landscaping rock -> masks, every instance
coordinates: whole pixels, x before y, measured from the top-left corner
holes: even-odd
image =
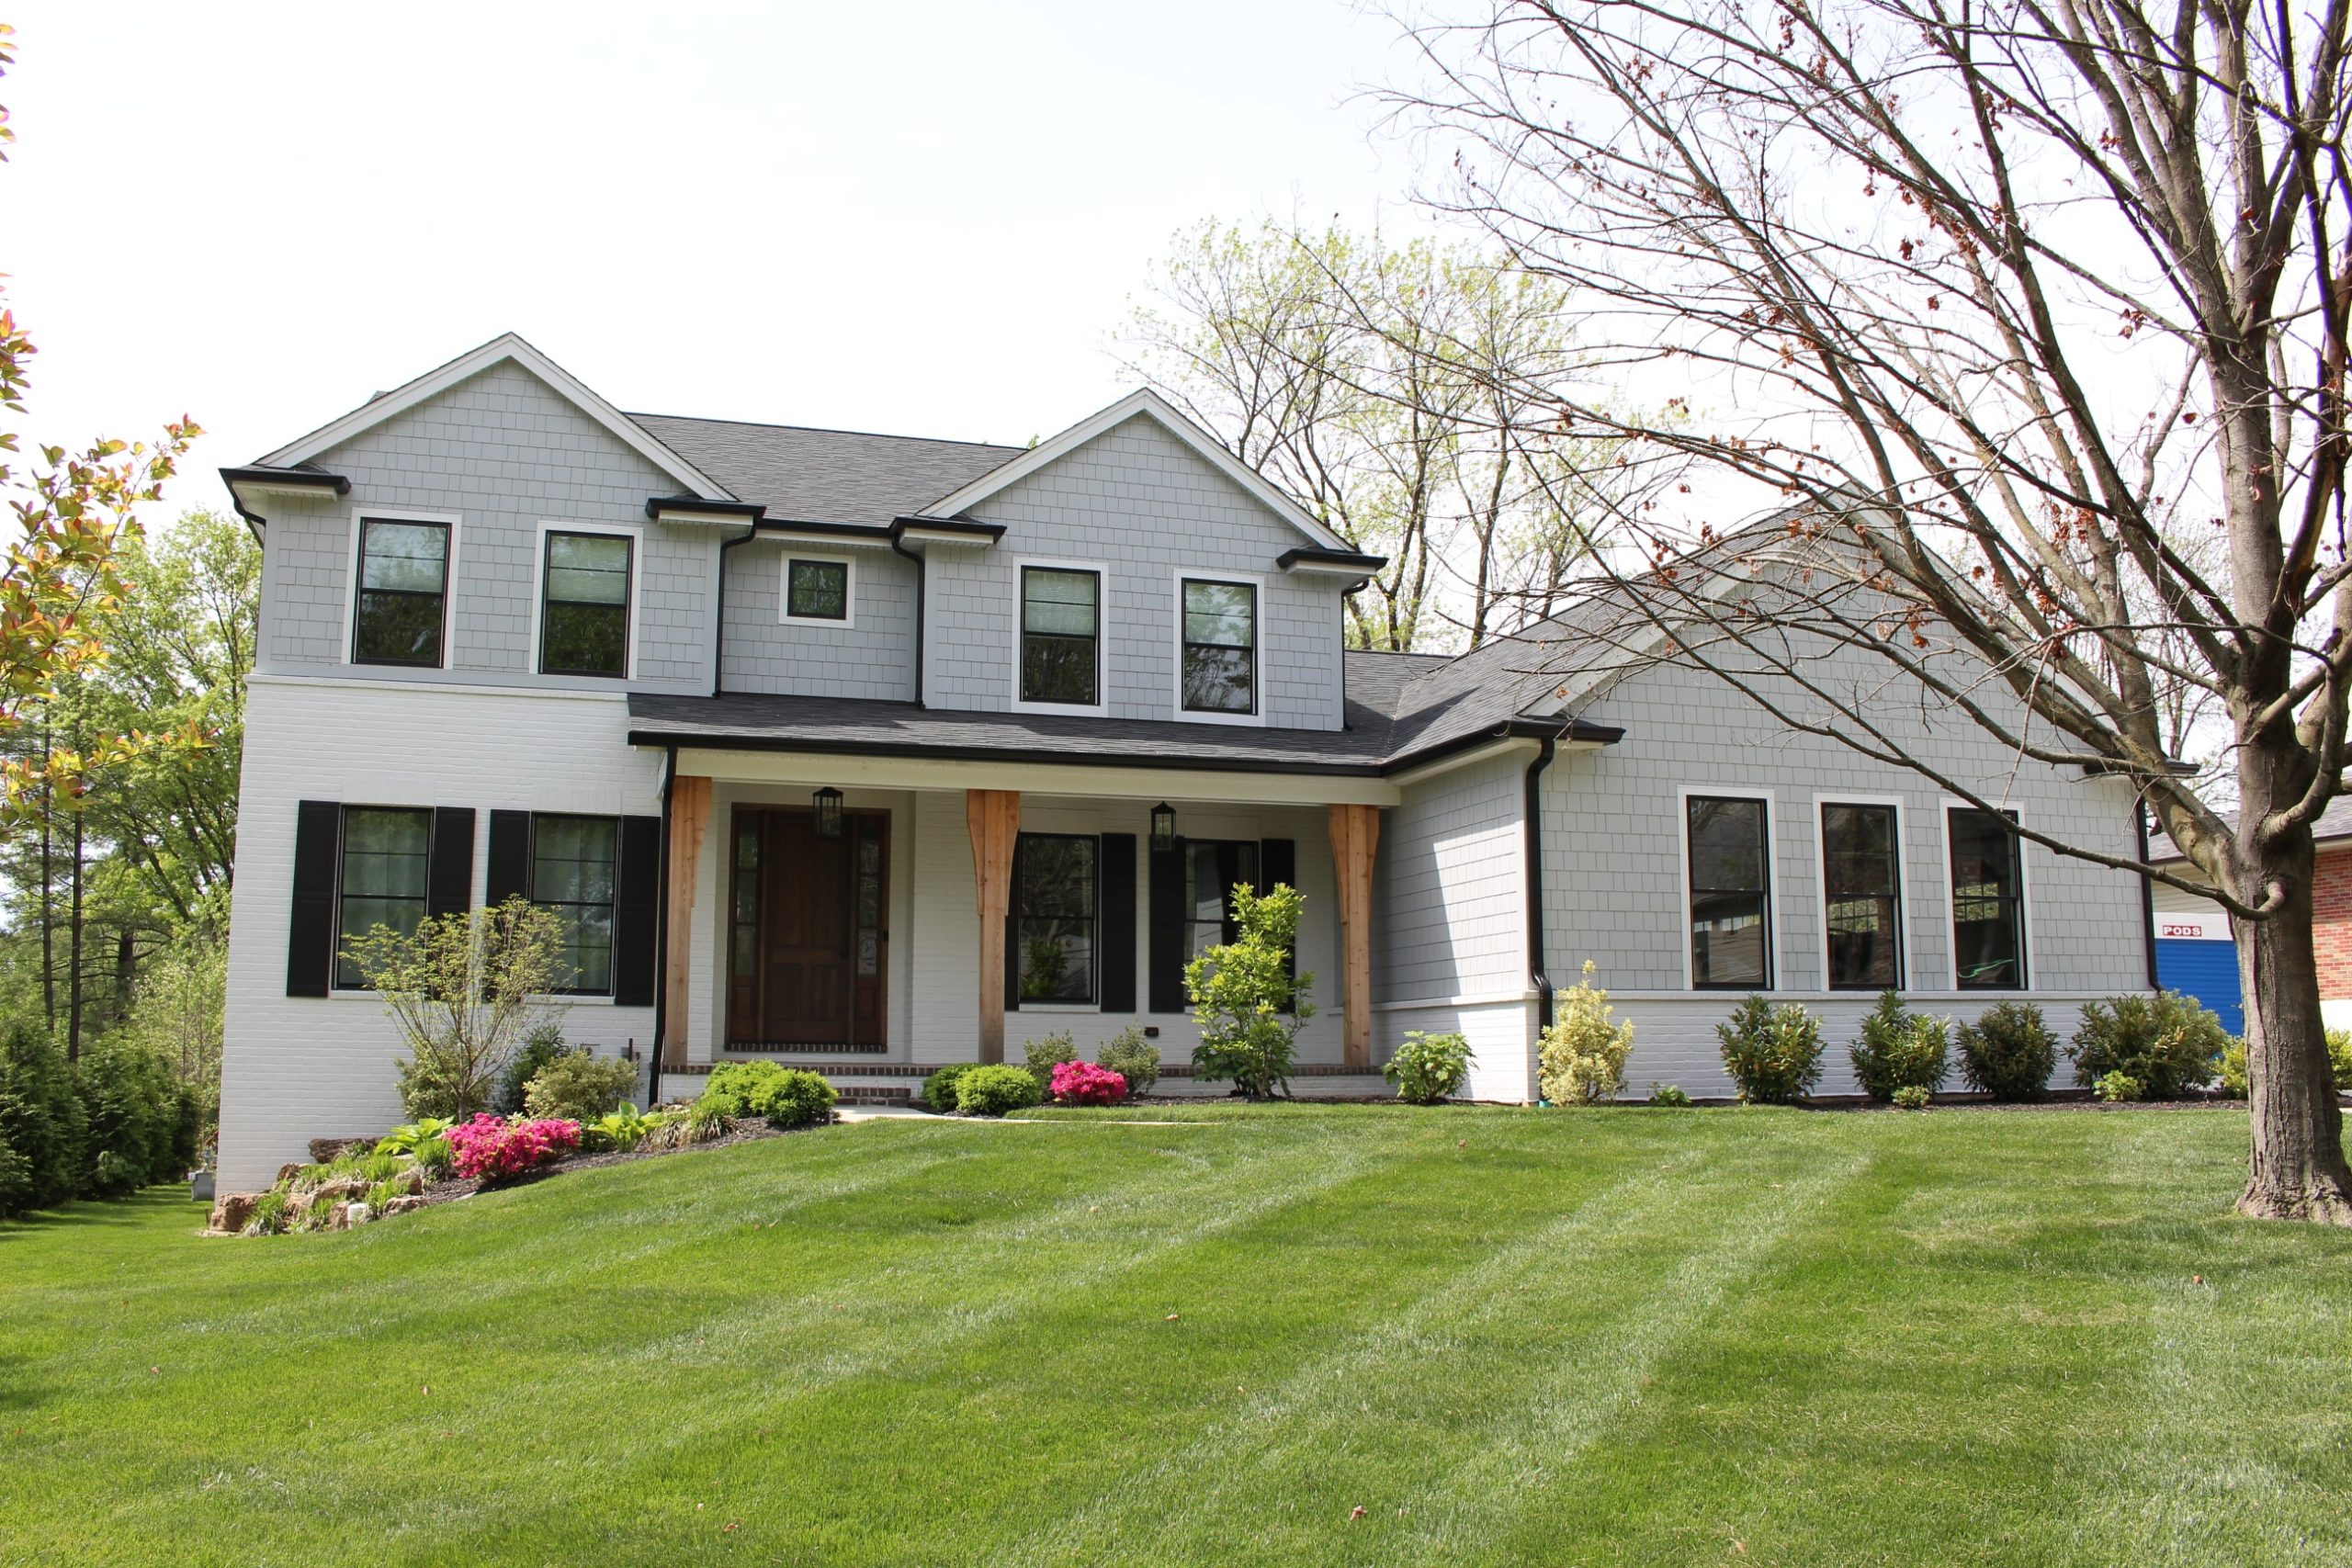
[[[345,1219],[348,1225],[355,1227],[368,1223],[373,1216],[373,1212],[368,1204],[364,1202],[353,1202],[346,1207]]]
[[[353,1205],[346,1202],[336,1202],[328,1209],[322,1229],[333,1231],[347,1229],[349,1224],[349,1212]]]
[[[392,1198],[386,1204],[383,1210],[383,1216],[388,1218],[425,1207],[426,1200],[421,1196],[408,1195]]]
[[[263,1194],[256,1192],[237,1192],[224,1195],[216,1201],[210,1213],[209,1227],[212,1231],[229,1233],[241,1232],[251,1218]]]
[[[313,1163],[325,1164],[348,1152],[372,1150],[377,1140],[364,1137],[332,1137],[309,1140],[308,1145]]]
[[[364,1179],[354,1177],[345,1177],[321,1184],[309,1196],[309,1203],[314,1207],[323,1203],[335,1203],[364,1197],[371,1184]]]
[[[303,1162],[288,1162],[280,1167],[272,1185],[283,1185],[288,1182],[305,1168]]]

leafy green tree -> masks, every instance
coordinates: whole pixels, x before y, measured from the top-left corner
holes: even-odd
[[[1286,1094],[1297,1032],[1315,1013],[1308,998],[1314,976],[1295,973],[1292,959],[1303,900],[1296,889],[1280,883],[1262,895],[1239,883],[1232,890],[1238,941],[1210,947],[1186,964],[1185,982],[1201,1037],[1193,1057],[1197,1073],[1205,1080],[1232,1080],[1251,1100]]]

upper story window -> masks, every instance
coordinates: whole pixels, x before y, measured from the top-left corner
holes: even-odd
[[[1822,807],[1823,893],[1826,928],[1827,980],[1831,989],[1884,990],[1903,985],[1900,957],[1900,865],[1897,808],[1891,805],[1825,804]]]
[[[635,538],[628,535],[550,530],[545,534],[540,667],[543,673],[609,676],[627,675]]]
[[[1187,579],[1182,581],[1181,705],[1187,712],[1247,715],[1256,712],[1257,591],[1249,583]]]
[[[2014,830],[2015,814],[1954,807],[1947,812],[1947,827],[1951,863],[1955,983],[1962,988],[2024,989],[2027,985],[2024,895],[2019,839]]]
[[[570,979],[561,988],[568,994],[608,995],[612,992],[619,836],[617,818],[541,815],[533,818],[530,895],[533,902],[555,914],[563,925],[562,958]]]
[[[427,808],[351,807],[343,810],[336,908],[336,987],[363,989],[368,983],[345,951],[348,942],[381,924],[404,936],[413,934],[426,913],[433,815]]]
[[[1018,686],[1022,701],[1092,707],[1102,703],[1099,654],[1102,573],[1090,570],[1023,566],[1021,577],[1022,612]]]
[[[448,523],[362,518],[351,659],[359,663],[439,667],[443,662],[448,566],[452,528]]]
[[[789,558],[785,561],[784,619],[847,625],[851,622],[852,567],[848,560]]]
[[[1686,798],[1690,971],[1692,983],[1697,987],[1763,989],[1770,988],[1769,813],[1766,802],[1757,798],[1693,795]]]
[[[1019,997],[1022,1001],[1091,1003],[1095,999],[1098,839],[1089,836],[1023,833],[1016,840],[1014,935],[1019,944]]]

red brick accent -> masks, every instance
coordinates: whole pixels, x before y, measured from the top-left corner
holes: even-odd
[[[2321,996],[2327,998],[2352,998],[2352,843],[2321,847],[2313,886],[2314,920],[2314,944]]]

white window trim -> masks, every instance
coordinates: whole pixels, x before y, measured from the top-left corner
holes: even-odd
[[[1174,570],[1171,637],[1171,711],[1176,720],[1188,723],[1259,727],[1266,726],[1263,648],[1267,590],[1263,580],[1254,574],[1180,569]],[[1253,595],[1251,664],[1252,711],[1247,714],[1227,714],[1188,709],[1183,705],[1184,585],[1190,581],[1249,586]]]
[[[549,519],[537,522],[535,543],[529,654],[530,671],[535,677],[583,682],[636,681],[639,674],[639,634],[643,590],[645,536],[642,525],[580,522]],[[552,674],[543,669],[542,632],[544,616],[548,534],[555,532],[600,535],[627,537],[632,540],[627,624],[625,633],[625,672],[619,676]]]
[[[351,508],[346,554],[346,576],[342,615],[340,662],[346,667],[417,671],[453,668],[457,626],[456,607],[462,529],[461,514],[356,505]],[[445,570],[441,661],[435,666],[363,663],[355,658],[356,599],[360,589],[360,556],[365,521],[446,524],[449,531],[448,555]]]
[[[1678,788],[1675,824],[1679,864],[1677,926],[1685,990],[1696,994],[1734,994],[1741,988],[1712,986],[1702,990],[1696,984],[1691,953],[1690,912],[1691,892],[1690,877],[1689,804],[1691,797],[1757,800],[1766,807],[1767,888],[1766,930],[1769,986],[1756,989],[1768,994],[1782,989],[1785,976],[1780,936],[1782,884],[1779,855],[1779,806],[1771,792],[1707,784],[1686,785]]]
[[[857,559],[848,554],[789,547],[782,555],[778,579],[779,601],[779,624],[846,630],[854,626],[857,581]],[[845,569],[844,614],[840,617],[797,615],[790,612],[790,578],[793,565],[799,560],[841,565]]]
[[[1950,991],[1966,997],[2030,996],[2035,990],[2041,948],[2032,924],[2037,905],[2027,851],[2032,847],[2030,841],[2020,837],[2017,845],[2021,911],[2022,958],[2028,982],[2023,988],[1973,987],[1963,992],[1958,982],[1955,898],[1949,818],[1952,809],[1981,809],[1970,801],[1949,795],[1939,798],[1937,815],[1943,916],[1946,931],[1946,976]],[[2013,814],[2021,827],[2027,816],[2021,807],[2011,805],[1997,808]]]
[[[1029,714],[1056,714],[1101,717],[1109,716],[1108,646],[1112,576],[1106,564],[1102,561],[1029,557],[1012,558],[1009,711]],[[1096,682],[1099,701],[1094,705],[1028,701],[1021,697],[1022,659],[1024,617],[1023,588],[1025,570],[1032,569],[1091,572],[1097,576]]]
[[[1830,985],[1830,937],[1827,901],[1826,835],[1823,828],[1824,808],[1833,805],[1891,807],[1894,813],[1894,844],[1896,858],[1896,900],[1898,974],[1897,991],[1911,989],[1917,976],[1912,951],[1913,920],[1909,908],[1915,890],[1905,838],[1910,815],[1901,796],[1844,792],[1816,792],[1813,797],[1812,823],[1815,842],[1816,897],[1820,942],[1820,989],[1844,997],[1872,994],[1858,989],[1837,989]]]

